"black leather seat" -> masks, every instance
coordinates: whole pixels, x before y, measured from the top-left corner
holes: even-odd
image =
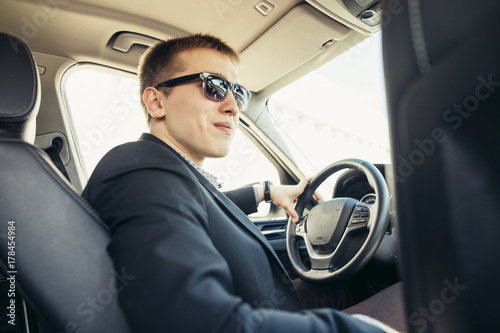
[[[422,1],[414,0],[389,0],[383,36],[384,58],[395,177],[397,213],[399,223],[403,279],[409,324],[412,332],[500,332],[499,310],[500,270],[498,263],[500,227],[497,205],[500,201],[500,174],[498,168],[498,157],[500,153],[500,21],[497,16],[500,9],[500,2],[493,0]]]
[[[110,237],[106,228],[92,209],[65,180],[45,155],[28,141],[33,139],[33,126],[40,103],[40,83],[37,68],[31,53],[21,40],[11,35],[0,33],[0,164],[1,168],[0,185],[0,267],[3,274],[16,279],[15,289],[46,327],[57,332],[109,332],[129,332],[126,321],[118,306],[117,296],[122,289],[133,282],[133,276],[128,275],[125,266],[115,271],[105,249]]]

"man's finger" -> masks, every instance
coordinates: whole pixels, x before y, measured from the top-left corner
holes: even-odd
[[[294,223],[298,222],[299,218],[298,219],[298,215],[295,210],[295,209],[292,208],[290,209],[291,208],[285,210],[288,212],[288,213],[290,217]]]

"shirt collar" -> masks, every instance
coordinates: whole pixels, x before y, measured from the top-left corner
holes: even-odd
[[[216,177],[210,173],[203,169],[191,160],[181,153],[174,148],[171,148],[177,153],[193,167],[207,179],[213,186],[217,188],[221,188],[223,184],[218,181],[217,177]]]

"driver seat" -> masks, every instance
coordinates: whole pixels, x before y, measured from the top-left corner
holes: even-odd
[[[0,163],[1,167],[0,190],[0,270],[8,279],[9,290],[15,289],[46,328],[58,332],[130,332],[127,322],[118,305],[117,296],[129,283],[134,283],[133,276],[127,275],[126,267],[114,269],[106,250],[110,237],[108,230],[91,207],[81,198],[44,153],[33,145],[35,122],[41,99],[40,81],[36,64],[30,51],[23,41],[12,35],[0,33]],[[6,295],[8,304],[15,303],[16,309],[9,312],[17,312],[16,321],[22,321],[22,306],[19,298]],[[9,283],[15,280],[15,286]]]

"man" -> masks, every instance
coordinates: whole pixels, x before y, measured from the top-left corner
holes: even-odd
[[[96,168],[83,194],[111,228],[112,239],[108,249],[116,269],[126,268],[127,274],[136,277],[119,293],[119,301],[134,331],[141,332],[310,332],[383,332],[380,328],[331,309],[301,311],[300,302],[293,285],[269,243],[245,215],[256,210],[255,190],[250,187],[224,194],[217,189],[217,183],[201,169],[204,159],[222,157],[227,154],[238,123],[239,113],[246,108],[251,94],[240,85],[236,70],[237,54],[219,39],[206,35],[193,35],[158,43],[149,49],[142,58],[139,69],[141,95],[150,130],[139,141],[119,146],[107,154]],[[306,179],[296,186],[272,187],[271,199],[283,208],[296,220],[293,202],[308,183]],[[264,187],[258,187],[257,191],[258,201],[264,197]]]

